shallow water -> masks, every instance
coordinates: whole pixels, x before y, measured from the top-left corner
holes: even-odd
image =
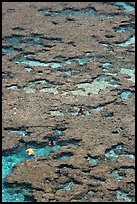
[[[13,61],[18,64],[23,64],[27,65],[31,67],[39,66],[48,67],[52,67],[53,69],[57,69],[62,67],[66,65],[71,65],[69,64],[77,63],[79,65],[83,65],[90,61],[94,60],[93,59],[92,57],[88,56],[75,57],[71,59],[65,59],[61,62],[56,61],[46,62],[41,62],[41,61],[36,59],[34,60],[27,59],[28,56],[32,56],[31,55],[27,55],[25,54],[23,55],[17,56]],[[72,75],[72,71],[68,71],[70,72],[65,73],[70,76],[71,73]]]
[[[135,9],[136,8],[132,5],[131,5],[127,2],[116,2],[115,5],[120,6],[121,9],[127,12],[134,11]]]
[[[60,136],[63,135],[63,131],[61,130],[55,129],[54,131],[56,135]]]
[[[120,96],[123,100],[127,100],[128,98],[132,96],[132,92],[130,91],[123,91],[120,95]]]
[[[88,157],[87,159],[89,163],[93,164],[91,165],[96,165],[100,163],[100,159],[93,157]]]
[[[122,68],[120,71],[121,73],[126,74],[131,78],[127,79],[132,81],[135,82],[135,69]]]
[[[133,32],[134,34],[135,31],[134,26],[133,26],[129,24],[130,25],[121,25],[115,28],[115,31],[118,32],[122,33],[125,32]]]
[[[121,156],[123,156],[131,158],[135,158],[135,157],[134,153],[128,153],[124,152],[123,147],[125,146],[121,145],[119,145],[119,144],[115,146],[108,150],[106,150],[105,154],[105,158],[111,160],[112,161],[116,159]]]
[[[56,110],[54,111],[50,111],[50,114],[53,116],[61,116],[65,114],[59,111],[60,110]]]
[[[91,191],[89,191],[79,200],[83,202],[91,198],[95,193],[96,192],[89,190]]]
[[[118,158],[122,153],[123,149],[123,145],[117,145],[111,148],[111,149],[106,151],[105,156],[107,158],[111,160],[114,160]]]
[[[76,9],[70,8],[65,9],[60,11],[55,11],[45,8],[46,9],[42,9],[38,10],[46,15],[58,16],[67,17],[83,16],[93,17],[100,18],[112,18],[112,15],[107,13],[100,13],[98,12],[94,9],[89,7],[89,8]]]
[[[107,69],[108,70],[111,64],[107,62],[105,63],[103,63],[102,67],[104,68],[102,69]]]
[[[110,86],[115,87],[119,86],[116,83],[116,81],[114,85],[114,80],[111,78],[110,80],[109,77],[104,75],[104,76],[102,75],[98,77],[90,83],[82,83],[78,84],[76,89],[75,91],[71,91],[71,93],[75,95],[88,96],[90,94],[98,94],[100,90],[103,90]]]
[[[112,173],[111,173],[114,178],[118,181],[122,180],[124,176],[120,175],[119,176],[119,172],[122,172],[119,170],[113,170]]]
[[[116,193],[116,197],[119,199],[123,199],[127,202],[132,202],[132,200],[128,194],[124,192],[120,191],[122,190],[117,190]]]
[[[130,37],[122,42],[120,42],[116,43],[116,45],[124,47],[134,44],[135,44],[135,35],[131,35]]]
[[[14,165],[23,161],[27,159],[28,156],[26,152],[26,148],[24,147],[22,147],[12,154],[8,155],[7,154],[2,156],[2,185],[4,181],[6,177],[6,176],[12,172],[12,169]],[[29,192],[29,189],[24,189],[22,192],[21,189],[18,193],[14,194],[9,192],[14,191],[14,188],[9,188],[4,185],[2,187],[2,201],[4,202],[8,201],[9,202],[24,202],[25,196],[24,198],[24,193]],[[42,148],[36,147],[35,150],[36,156],[47,156],[54,150],[56,150],[60,148],[60,146],[58,145],[53,146],[55,147],[47,147],[49,146],[41,147]]]
[[[72,189],[75,185],[75,183],[71,181],[72,182],[67,182],[69,183],[65,184],[63,188],[58,190],[59,191],[68,191],[72,190]]]
[[[58,93],[58,87],[60,86],[55,85],[57,86],[53,85],[52,86],[54,87],[47,88],[43,88],[39,91],[42,92],[54,93],[54,94]]]
[[[20,189],[18,193],[14,193],[14,188],[9,188],[3,185],[3,181],[5,180],[7,174],[11,173],[14,165],[27,159],[26,149],[22,147],[19,151],[10,155],[4,155],[2,158],[2,173],[2,196],[3,202],[25,202],[25,198],[23,194],[28,193],[30,189],[19,187]],[[25,64],[31,67],[25,68],[27,72],[31,72],[35,66],[39,66],[50,67],[54,69],[59,69],[66,65],[70,65],[75,62],[80,67],[93,60],[92,56],[86,57],[88,54],[84,56],[66,59],[62,59],[62,61],[43,62],[39,60],[31,60],[26,58],[33,55],[23,54],[19,57],[15,58],[13,61],[18,64]],[[24,36],[29,39],[24,39],[24,37],[18,36],[14,36],[7,38],[7,42],[11,44],[14,47],[3,47],[2,50],[3,54],[18,52],[20,53],[21,50],[15,49],[14,46],[22,46],[22,47],[31,45],[39,47],[43,47],[46,40],[52,48],[52,45],[58,42],[61,42],[61,39],[46,39],[42,38],[41,36]],[[118,85],[108,77],[100,76],[91,83],[82,83],[77,85],[77,90],[70,92],[75,95],[88,96],[89,93],[94,94],[98,94],[100,90],[102,90],[110,86],[116,87]],[[54,16],[63,16],[67,17],[84,16],[96,17],[103,18],[107,17],[108,18],[115,17],[110,14],[100,14],[90,7],[86,9],[67,9],[60,11],[52,11],[48,9],[41,11],[46,13],[44,14],[50,14]],[[122,153],[122,146],[118,146],[115,148],[113,148],[106,152],[105,157],[113,161],[115,159],[122,155],[126,156],[130,158],[135,158],[135,155],[131,153],[126,154]],[[60,149],[61,145],[57,145],[54,147],[42,147],[36,149],[36,156],[48,156],[52,150]],[[115,4],[125,11],[127,12],[134,11],[135,7],[125,2],[117,2]],[[136,36],[132,35],[123,42],[116,44],[124,47],[135,44],[135,37]],[[117,189],[116,195],[118,199],[123,199],[128,202],[132,202],[132,199],[125,193]],[[131,80],[135,83],[135,74],[133,70],[123,68],[119,71],[122,73],[128,74]],[[43,92],[56,93],[58,86],[54,86],[50,87],[45,87],[39,91]],[[127,100],[133,94],[129,91],[124,91],[119,95],[123,100]],[[35,83],[29,85],[23,89],[28,93],[35,93]],[[127,31],[132,32],[134,29],[120,26],[115,30],[118,32],[125,32]],[[110,67],[111,63],[107,61],[105,61],[102,66],[104,72],[108,72]],[[73,189],[74,183],[70,182],[64,186],[63,191],[68,191]],[[92,165],[97,165],[100,161],[99,159],[90,157],[87,159]],[[91,115],[92,111],[101,110],[105,107],[103,106],[98,106],[90,111],[86,111],[86,115]],[[80,200],[85,200],[94,195],[94,191],[90,191]],[[60,110],[54,110],[56,111],[51,111],[51,115],[55,116],[64,115]],[[73,70],[69,70],[64,72],[64,76],[69,77],[73,75]],[[118,173],[118,171],[113,171],[113,176],[120,180],[123,178]],[[74,141],[60,143],[62,146],[70,144],[76,145],[79,143]],[[22,130],[13,131],[18,133],[22,136],[27,136],[27,132]],[[19,90],[18,86],[12,85],[7,89]],[[62,135],[62,131],[58,130],[55,130],[55,134]],[[69,156],[63,156],[59,159],[65,160],[69,158]],[[104,181],[98,180],[98,181],[102,186],[104,183]],[[21,31],[22,29],[16,27],[15,31]],[[70,114],[77,115],[77,112]],[[110,75],[114,75],[116,74],[108,73]],[[103,45],[108,46],[108,43]]]

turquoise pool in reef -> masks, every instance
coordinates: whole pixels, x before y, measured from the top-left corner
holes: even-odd
[[[127,100],[128,98],[132,96],[132,92],[130,91],[123,91],[120,95],[120,96],[123,100]]]
[[[11,154],[7,153],[3,154],[2,159],[2,202],[26,202],[26,199],[24,195],[25,193],[29,193],[30,189],[24,188],[23,187],[23,191],[21,187],[20,186],[18,190],[14,189],[14,187],[11,188],[6,185],[4,185],[4,182],[7,175],[11,173],[14,166],[15,165],[27,159],[27,155],[28,156],[26,152],[26,148],[24,147],[20,147],[22,148],[18,148],[13,154],[11,151]],[[35,150],[36,156],[47,156],[54,150],[56,150],[60,148],[60,146],[58,145],[53,146],[55,147],[47,147],[49,146],[41,147],[33,147],[37,150]]]
[[[135,9],[135,7],[127,2],[116,2],[115,5],[119,6],[121,9],[127,12],[134,11]]]

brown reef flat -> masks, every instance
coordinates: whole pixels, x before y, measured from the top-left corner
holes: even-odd
[[[134,199],[135,195],[129,185],[135,183],[135,163],[134,158],[129,158],[124,155],[121,155],[113,161],[107,160],[105,157],[106,152],[116,146],[122,143],[124,149],[124,153],[135,154],[135,83],[133,77],[135,58],[135,47],[134,42],[124,47],[118,44],[124,42],[133,35],[132,31],[118,32],[114,29],[122,25],[133,26],[135,21],[135,16],[134,11],[125,12],[111,2],[3,2],[2,4],[2,42],[3,48],[15,51],[8,52],[2,56],[2,71],[5,78],[3,78],[2,97],[3,148],[4,152],[17,148],[22,144],[26,145],[32,142],[45,146],[49,135],[54,134],[53,130],[56,126],[65,127],[63,135],[59,137],[58,142],[72,141],[77,142],[78,140],[78,145],[64,145],[59,149],[54,151],[48,156],[37,156],[33,159],[24,161],[15,165],[13,172],[6,177],[6,182],[10,184],[31,185],[32,193],[27,196],[34,197],[36,202],[74,202],[78,201],[99,202],[105,202],[109,201],[114,202],[123,201],[122,198],[116,198],[116,190],[120,190],[127,193]],[[60,16],[56,14],[66,10],[75,11],[81,11],[93,8],[94,16]],[[103,84],[98,93],[94,93],[93,87],[82,92],[81,95],[75,94],[78,85],[89,83],[93,83],[96,90],[99,82]],[[123,178],[119,183],[112,175],[112,171],[121,168],[127,168],[126,172]],[[29,137],[23,137],[16,132],[11,132],[10,129],[18,129],[23,126],[30,133]],[[133,96],[123,101],[119,96],[121,92],[126,90],[131,91]],[[110,63],[110,68],[111,73],[110,78],[105,78],[107,72],[102,63]],[[59,189],[70,182],[75,184],[71,190],[65,191]],[[82,104],[85,112],[89,114],[77,117],[76,113]],[[71,156],[66,160],[61,160],[57,158],[63,153],[71,153]],[[99,158],[100,162],[96,164],[89,163],[87,157]],[[57,91],[43,92],[44,88],[53,88]],[[72,76],[64,75],[67,70],[72,70]],[[104,87],[107,79],[111,81],[111,86]],[[39,37],[38,42],[30,40],[30,37]],[[19,37],[23,38],[22,42],[26,43],[25,45],[18,42]],[[30,62],[37,62],[37,66],[30,66]],[[99,106],[103,106],[103,110],[94,110]],[[48,11],[46,15],[43,10],[45,7]],[[55,63],[58,63],[59,68],[55,68]],[[100,80],[104,77],[104,85]],[[88,60],[82,64],[83,59]],[[134,6],[134,1],[129,4]],[[13,37],[13,41],[7,39]],[[79,88],[80,92],[85,88]],[[104,181],[103,185],[98,182]],[[27,64],[25,64],[25,60],[28,60]],[[44,63],[49,63],[49,65],[44,65]],[[20,60],[24,60],[23,64]]]

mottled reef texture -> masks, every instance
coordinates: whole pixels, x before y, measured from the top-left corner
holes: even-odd
[[[19,46],[24,53],[33,53],[32,59],[48,62],[55,61],[57,56],[65,59],[82,56],[88,53],[96,60],[88,61],[86,65],[80,66],[76,63],[65,65],[64,70],[71,69],[75,74],[71,77],[64,77],[62,70],[56,71],[49,66],[45,67],[41,66],[33,67],[33,71],[27,73],[25,64],[18,64],[14,63],[13,59],[20,55],[20,52],[12,52],[2,56],[2,70],[5,75],[5,79],[3,79],[2,100],[3,106],[2,112],[3,132],[3,148],[5,151],[16,147],[22,143],[36,142],[45,145],[48,135],[53,133],[52,129],[58,125],[66,128],[63,135],[59,140],[63,141],[72,139],[76,139],[80,141],[78,146],[70,145],[61,147],[61,149],[52,152],[50,156],[46,157],[37,157],[28,161],[27,160],[16,165],[12,174],[8,175],[6,181],[9,183],[30,184],[32,188],[32,194],[37,202],[48,202],[52,201],[59,202],[65,202],[80,201],[89,191],[93,191],[94,195],[87,198],[89,202],[103,202],[110,201],[117,202],[116,194],[116,190],[119,189],[133,196],[132,189],[128,188],[129,183],[135,183],[134,171],[127,172],[125,177],[120,182],[115,180],[111,174],[112,170],[116,168],[132,166],[134,168],[135,163],[133,158],[128,158],[121,156],[112,162],[105,160],[104,156],[107,149],[111,149],[113,145],[123,144],[126,152],[134,153],[135,137],[135,126],[134,122],[135,116],[135,91],[134,82],[128,79],[127,74],[118,73],[114,78],[120,86],[118,88],[112,87],[102,90],[97,94],[91,94],[87,96],[72,95],[71,91],[75,90],[75,85],[82,82],[89,82],[96,78],[103,73],[101,64],[100,57],[105,57],[113,62],[112,69],[128,66],[134,67],[135,53],[135,49],[134,44],[125,47],[113,45],[123,41],[129,37],[130,32],[117,32],[113,29],[122,24],[134,24],[135,18],[134,11],[126,13],[112,3],[102,2],[28,2],[2,2],[2,28],[3,46],[11,46],[4,40],[9,36],[36,34],[50,39],[58,38],[57,42],[50,42],[49,46],[44,42],[45,47],[32,46],[34,45]],[[113,18],[101,18],[84,16],[62,17],[63,16],[46,15],[38,10],[48,7],[51,11],[58,11],[63,9],[72,8],[79,9],[92,7],[98,13],[107,13],[115,15]],[[39,92],[43,85],[38,83],[34,93],[26,93],[23,88],[30,82],[34,82],[41,79],[60,86],[59,90],[56,94],[45,92]],[[77,108],[82,104],[85,109],[102,105],[106,106],[103,110],[94,112],[90,115],[84,116],[77,116],[69,114],[75,105]],[[14,132],[7,131],[8,128],[19,128],[24,127],[27,131],[31,132],[29,137],[22,137]],[[121,100],[117,93],[123,90],[129,90],[133,93],[132,97],[127,100]],[[57,190],[63,185],[69,181],[76,183],[72,190],[66,192]],[[90,164],[86,159],[88,155],[101,158],[101,163],[94,165]],[[72,156],[67,160],[59,160],[55,157],[63,152],[71,152]],[[51,116],[50,110],[60,110],[64,111],[64,115],[58,116]],[[105,181],[105,185],[99,185],[95,178],[99,178]],[[8,89],[13,84],[18,90]],[[108,46],[102,44],[107,42]]]

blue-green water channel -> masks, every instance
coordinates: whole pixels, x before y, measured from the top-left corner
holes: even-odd
[[[25,199],[24,194],[29,192],[29,189],[24,189],[23,191],[20,187],[20,189],[18,192],[14,193],[14,188],[10,188],[5,185],[4,184],[5,179],[7,175],[11,173],[14,166],[14,165],[19,163],[27,159],[28,156],[26,152],[26,148],[24,147],[20,147],[22,148],[18,149],[12,153],[10,154],[6,154],[8,153],[3,154],[2,159],[2,202],[25,202]],[[60,146],[58,145],[53,146],[55,147],[47,147],[49,146],[41,147],[33,147],[37,150],[35,150],[36,156],[47,156],[54,150],[56,150],[60,148]]]
[[[134,11],[135,9],[136,8],[132,5],[131,5],[127,2],[116,2],[115,5],[119,6],[121,9],[127,12]]]

